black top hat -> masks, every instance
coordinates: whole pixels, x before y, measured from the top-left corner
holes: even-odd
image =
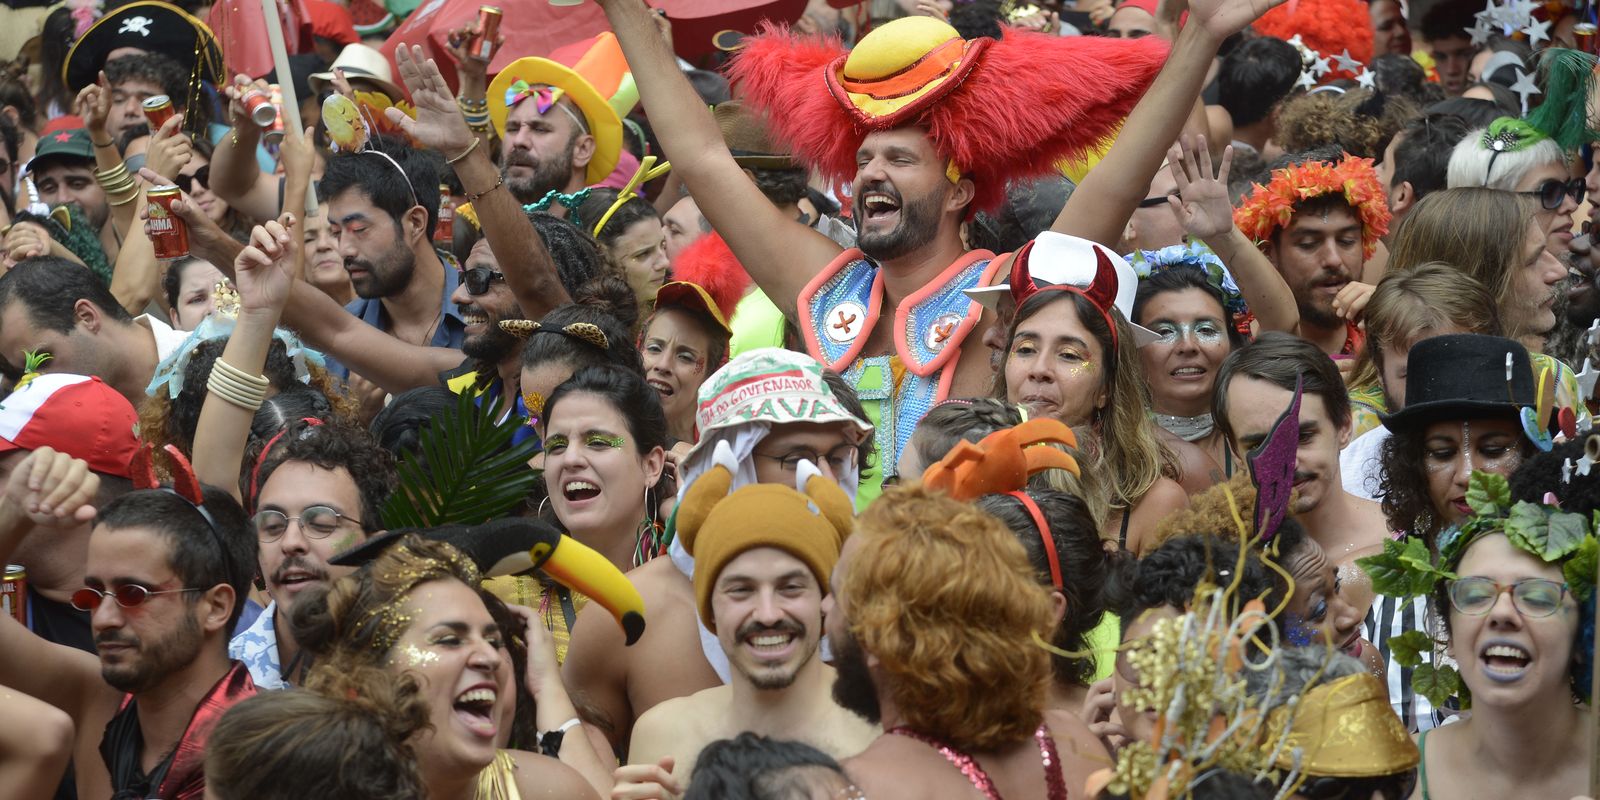
[[[1526,349],[1515,341],[1500,337],[1470,334],[1453,334],[1423,339],[1409,350],[1406,384],[1406,405],[1401,411],[1383,417],[1383,423],[1391,431],[1398,432],[1433,422],[1485,417],[1518,416],[1521,408],[1536,404],[1536,394],[1530,357]]]
[[[216,85],[223,80],[223,65],[221,52],[215,37],[205,23],[174,5],[154,0],[140,0],[116,8],[95,22],[72,46],[62,66],[63,79],[71,91],[76,92],[96,81],[110,54],[116,50],[130,47],[171,57],[194,76]]]

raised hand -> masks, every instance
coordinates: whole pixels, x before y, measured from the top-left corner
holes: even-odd
[[[301,174],[309,176],[314,165],[315,154],[311,143],[315,129],[307,127],[302,134],[286,128],[284,137],[280,145],[279,156],[285,175]]]
[[[9,269],[23,259],[51,254],[53,239],[44,226],[35,222],[19,222],[8,227],[3,236],[3,256],[5,269]]]
[[[93,139],[102,139],[107,133],[107,123],[110,115],[112,96],[107,77],[102,70],[97,82],[84,87],[75,98],[74,105],[75,113],[82,118]]]
[[[99,488],[99,478],[85,462],[45,446],[32,451],[12,472],[4,490],[4,501],[38,525],[69,527],[93,520],[97,511],[92,505]]]
[[[1344,319],[1354,321],[1360,318],[1375,289],[1375,285],[1352,280],[1342,288],[1336,295],[1332,303],[1334,312]]]
[[[613,773],[615,784],[611,794],[612,800],[676,800],[684,790],[672,774],[675,758],[668,756],[660,759],[657,764],[638,764],[619,766]]]
[[[1169,167],[1179,193],[1168,198],[1169,206],[1189,236],[1214,244],[1234,228],[1233,211],[1227,187],[1233,154],[1231,145],[1225,149],[1219,171],[1214,174],[1209,150],[1205,136],[1183,137],[1168,153]]]
[[[181,134],[181,129],[184,119],[184,114],[174,114],[155,133],[149,146],[145,168],[158,175],[167,183],[171,183],[192,158],[192,144],[189,136]]]
[[[228,122],[231,127],[239,128],[245,126],[256,127],[243,103],[243,97],[253,90],[259,90],[263,92],[270,92],[270,87],[265,80],[253,80],[246,75],[240,74],[235,77],[233,85],[224,88],[224,92],[229,101],[228,106]]]
[[[1190,14],[1188,24],[1184,27],[1196,26],[1207,33],[1218,42],[1244,29],[1271,9],[1283,4],[1287,0],[1189,0]]]
[[[240,296],[241,315],[252,312],[279,315],[287,301],[293,281],[292,272],[296,251],[302,246],[294,230],[295,218],[293,214],[285,213],[279,219],[254,227],[249,245],[236,257],[234,281]]]
[[[416,115],[413,119],[397,109],[384,109],[388,119],[399,126],[417,142],[452,158],[466,151],[476,138],[468,127],[449,87],[433,60],[425,58],[421,46],[396,48],[395,57],[402,82],[410,92]]]

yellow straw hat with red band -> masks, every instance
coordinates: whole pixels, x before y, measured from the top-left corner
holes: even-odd
[[[490,120],[498,136],[505,137],[505,123],[511,107],[526,101],[549,102],[543,113],[550,113],[564,96],[576,105],[583,118],[583,125],[595,139],[595,152],[586,168],[585,182],[590,185],[599,184],[616,169],[622,146],[622,117],[638,98],[626,61],[614,34],[606,32],[599,35],[571,68],[549,58],[533,57],[523,58],[509,64],[496,75],[488,88],[487,97]],[[620,114],[615,105],[626,106]]]

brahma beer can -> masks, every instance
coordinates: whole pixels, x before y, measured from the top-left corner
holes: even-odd
[[[151,96],[142,102],[143,110],[148,119],[152,133],[156,133],[166,121],[175,115],[175,110],[169,97],[163,94]]]
[[[498,29],[502,16],[502,11],[498,6],[484,5],[479,7],[478,22],[479,33],[470,41],[469,56],[475,60],[486,62],[490,61],[497,47]]]
[[[179,188],[174,185],[153,186],[147,193],[149,221],[146,230],[154,248],[156,257],[161,260],[169,260],[187,256],[190,251],[185,221],[171,211],[171,203],[181,197]]]

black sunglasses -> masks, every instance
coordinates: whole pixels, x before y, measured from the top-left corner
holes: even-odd
[[[183,193],[193,194],[193,187],[197,185],[202,188],[209,189],[209,165],[200,167],[193,175],[178,175],[173,182]]]
[[[1582,203],[1586,195],[1586,187],[1584,178],[1576,178],[1565,182],[1554,179],[1549,179],[1541,183],[1535,190],[1517,193],[1526,196],[1537,197],[1545,210],[1556,210],[1561,206],[1564,198],[1570,195],[1576,203]]]
[[[465,284],[469,293],[474,296],[479,296],[488,292],[492,284],[496,282],[503,282],[505,278],[504,274],[485,267],[477,267],[470,269],[458,269],[461,281]]]
[[[1169,198],[1175,196],[1173,193],[1163,195],[1145,198],[1139,202],[1138,208],[1144,209],[1167,205]]]

